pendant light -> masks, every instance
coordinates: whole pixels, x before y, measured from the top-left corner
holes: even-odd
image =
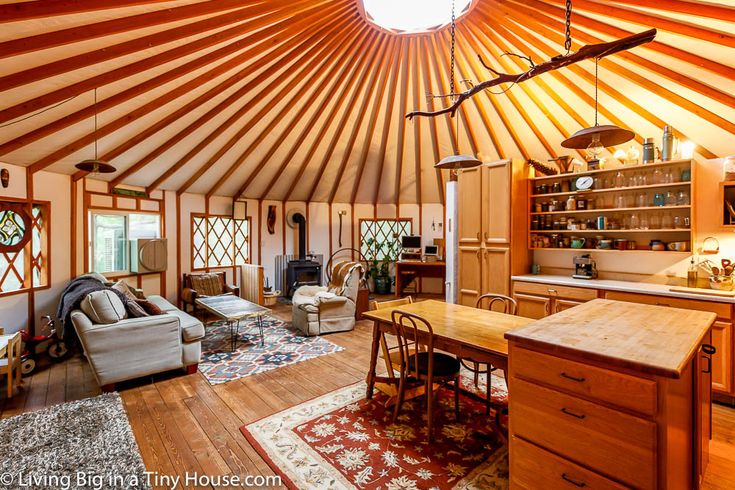
[[[102,173],[111,173],[116,172],[116,168],[108,163],[98,159],[97,136],[97,90],[95,87],[94,92],[94,146],[95,154],[94,159],[87,159],[75,165],[77,169],[90,173],[94,175]]]
[[[454,174],[457,170],[476,167],[483,163],[474,156],[459,154],[459,142],[457,142],[456,154],[445,157],[435,164],[435,168],[440,169],[449,169]],[[456,29],[455,14],[455,0],[451,1],[451,47],[450,52],[451,56],[450,79],[450,95],[452,101],[456,101],[454,72],[455,62],[455,41],[456,37],[455,33]],[[457,114],[456,130],[457,136],[459,140],[459,114]]]
[[[596,160],[606,147],[616,146],[629,141],[633,139],[635,135],[632,131],[613,125],[599,125],[598,120],[598,64],[599,58],[595,58],[595,126],[582,129],[576,132],[570,137],[561,143],[561,147],[572,149],[586,149],[588,156],[591,160]]]

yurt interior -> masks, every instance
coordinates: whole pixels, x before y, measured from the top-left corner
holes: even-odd
[[[735,479],[735,0],[0,0],[0,487],[10,489],[215,489],[245,488],[418,490],[423,489],[734,489]]]

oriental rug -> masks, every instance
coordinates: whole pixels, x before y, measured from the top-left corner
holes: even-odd
[[[373,400],[365,399],[365,382],[360,382],[306,402],[242,427],[241,431],[258,452],[281,477],[288,488],[303,489],[503,489],[508,487],[507,451],[494,431],[490,416],[485,415],[485,404],[462,394],[461,399],[461,416],[459,421],[455,420],[453,408],[453,391],[443,389],[439,391],[436,405],[434,441],[429,443],[425,411],[420,398],[406,402],[396,424],[391,424],[392,410],[384,407],[385,395],[377,391]]]
[[[306,337],[288,323],[269,316],[263,318],[264,326],[264,345],[260,346],[260,338],[256,320],[241,321],[239,340],[235,351],[231,351],[230,330],[226,322],[214,322],[206,326],[206,334],[202,342],[202,359],[199,365],[199,369],[212,386],[219,384],[344,350],[344,348],[318,336]]]

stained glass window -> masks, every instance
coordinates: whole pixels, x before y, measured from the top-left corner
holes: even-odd
[[[196,270],[205,269],[209,267],[222,267],[245,264],[250,262],[249,238],[249,220],[238,220],[228,216],[212,215],[202,215],[192,214],[192,268]]]
[[[22,242],[26,231],[26,226],[30,227],[30,241],[17,252],[0,252],[0,294],[7,293],[48,286],[49,282],[48,259],[48,203],[34,203],[31,207],[30,221],[26,223],[19,214],[11,210],[0,211],[0,244],[8,246],[18,245]],[[17,206],[17,202],[8,204]]]

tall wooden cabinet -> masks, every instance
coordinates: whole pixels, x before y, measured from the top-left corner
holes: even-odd
[[[458,300],[460,304],[474,306],[477,299],[481,294],[490,293],[510,294],[510,275],[527,273],[530,262],[530,255],[525,242],[527,207],[527,187],[528,169],[524,160],[514,159],[484,164],[479,167],[462,171],[459,176],[458,261],[459,283]]]

